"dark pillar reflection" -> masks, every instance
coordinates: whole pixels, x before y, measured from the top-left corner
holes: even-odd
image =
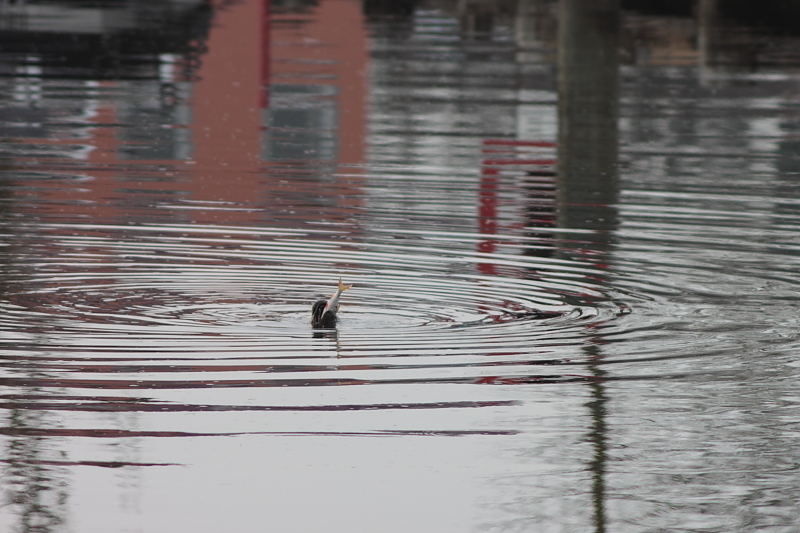
[[[558,225],[563,228],[596,230],[598,234],[594,240],[602,241],[616,226],[618,116],[618,94],[619,0],[561,0],[559,18],[558,87],[558,176],[557,187]]]
[[[589,230],[578,238],[567,235],[563,241],[571,243],[561,247],[564,255],[585,261],[587,250],[600,273],[609,264],[614,231],[617,225],[618,175],[618,124],[620,0],[560,0],[558,67],[558,121],[557,224],[559,228]],[[587,465],[591,475],[595,533],[606,532],[605,492],[606,488],[607,431],[606,416],[607,394],[603,380],[605,373],[599,363],[604,359],[600,346],[593,343],[585,349],[588,363],[587,369],[595,379],[590,383],[591,399],[587,404],[592,422],[587,438],[593,444],[594,452]]]
[[[596,380],[589,383],[591,399],[586,405],[592,421],[588,437],[593,446],[593,455],[588,463],[592,481],[592,499],[595,533],[605,533],[606,529],[605,495],[606,487],[607,435],[607,426],[606,422],[608,397],[603,380],[607,373],[601,367],[595,364],[589,364],[588,369]],[[603,360],[603,356],[599,346],[589,346],[584,349],[585,354],[593,361]]]
[[[701,73],[715,62],[716,49],[718,45],[719,34],[718,23],[718,19],[717,0],[699,0],[697,7],[698,29],[698,43],[699,61],[701,68]]]

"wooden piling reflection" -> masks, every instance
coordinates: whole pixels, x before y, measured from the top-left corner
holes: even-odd
[[[558,135],[557,224],[560,228],[590,230],[581,234],[580,247],[568,246],[562,251],[568,256],[590,252],[599,266],[608,269],[613,245],[613,233],[617,225],[618,174],[618,133],[620,0],[561,0],[559,7],[558,75]],[[607,394],[603,379],[607,374],[599,363],[604,359],[599,340],[583,350],[589,362],[586,369],[597,379],[591,385],[592,400],[587,404],[592,422],[588,438],[593,443],[594,454],[588,465],[591,473],[594,533],[606,532],[606,461],[607,435],[606,412]]]
[[[616,225],[617,177],[619,32],[619,0],[561,0],[559,17],[558,88],[558,223],[559,227],[597,230],[613,230]]]

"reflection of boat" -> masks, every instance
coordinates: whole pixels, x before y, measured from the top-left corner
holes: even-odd
[[[314,328],[331,328],[335,327],[338,318],[336,314],[339,308],[339,299],[344,291],[353,286],[351,285],[344,285],[340,277],[337,290],[328,300],[318,300],[312,306],[311,323]]]

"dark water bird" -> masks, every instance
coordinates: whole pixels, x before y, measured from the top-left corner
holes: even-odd
[[[338,318],[336,313],[338,312],[339,306],[338,300],[344,291],[352,287],[352,285],[344,285],[340,277],[337,290],[328,300],[318,300],[312,305],[311,322],[312,327],[317,328],[331,328],[335,327]]]

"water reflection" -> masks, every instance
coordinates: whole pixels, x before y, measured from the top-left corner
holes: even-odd
[[[564,228],[591,230],[598,233],[612,232],[615,228],[618,181],[617,177],[619,36],[619,1],[597,2],[561,1],[559,40],[559,72],[558,203],[558,225]],[[603,234],[602,239],[608,240],[609,236]]]
[[[8,420],[3,432],[7,437],[4,453],[3,484],[5,502],[18,517],[18,530],[25,532],[42,531],[47,532],[60,531],[66,522],[69,498],[68,470],[58,464],[63,461],[63,456],[59,456],[57,443],[51,438],[43,437],[42,432],[53,424],[52,417],[47,411],[39,410],[18,409],[14,407],[15,399],[7,400]],[[30,393],[35,394],[40,391],[33,389]]]
[[[205,51],[203,43],[209,27],[212,13],[210,3],[203,0],[177,0],[158,1],[148,0],[98,1],[77,5],[73,2],[13,1],[0,3],[0,72],[7,76],[12,73],[66,79],[150,79],[159,77],[166,70],[177,70],[183,78],[189,78],[199,55]]]
[[[700,29],[690,15],[620,11],[614,2],[461,2],[457,5],[341,1],[245,2],[183,3],[150,19],[174,25],[174,41],[153,40],[139,58],[114,25],[103,30],[115,48],[93,63],[58,62],[47,50],[6,53],[0,86],[3,234],[0,352],[9,507],[0,508],[0,523],[8,530],[255,529],[265,511],[275,529],[312,531],[338,523],[360,530],[400,531],[673,529],[679,527],[779,530],[793,524],[796,455],[788,428],[796,424],[796,278],[796,75],[785,71],[760,71],[770,54],[751,62],[703,59],[691,36]],[[336,330],[312,330],[308,310],[340,276],[352,283]],[[134,1],[97,7],[139,9]],[[316,513],[297,513],[311,500]],[[135,35],[156,31],[149,21]]]
[[[559,228],[582,230],[584,245],[579,250],[583,255],[590,249],[597,255],[591,259],[604,266],[602,280],[607,280],[607,267],[613,263],[614,233],[617,227],[618,179],[618,160],[620,4],[618,0],[597,1],[561,0],[559,16],[558,95],[559,134],[558,139],[557,220]],[[603,339],[589,331],[593,344],[583,349],[588,362],[587,369],[595,379],[590,385],[592,398],[587,404],[592,422],[588,437],[594,448],[589,465],[592,476],[592,496],[594,532],[605,533],[607,524],[606,496],[606,465],[608,458],[607,411],[608,395],[604,381],[609,374],[601,365],[605,358],[602,348]],[[572,259],[580,261],[587,258],[573,255]]]

